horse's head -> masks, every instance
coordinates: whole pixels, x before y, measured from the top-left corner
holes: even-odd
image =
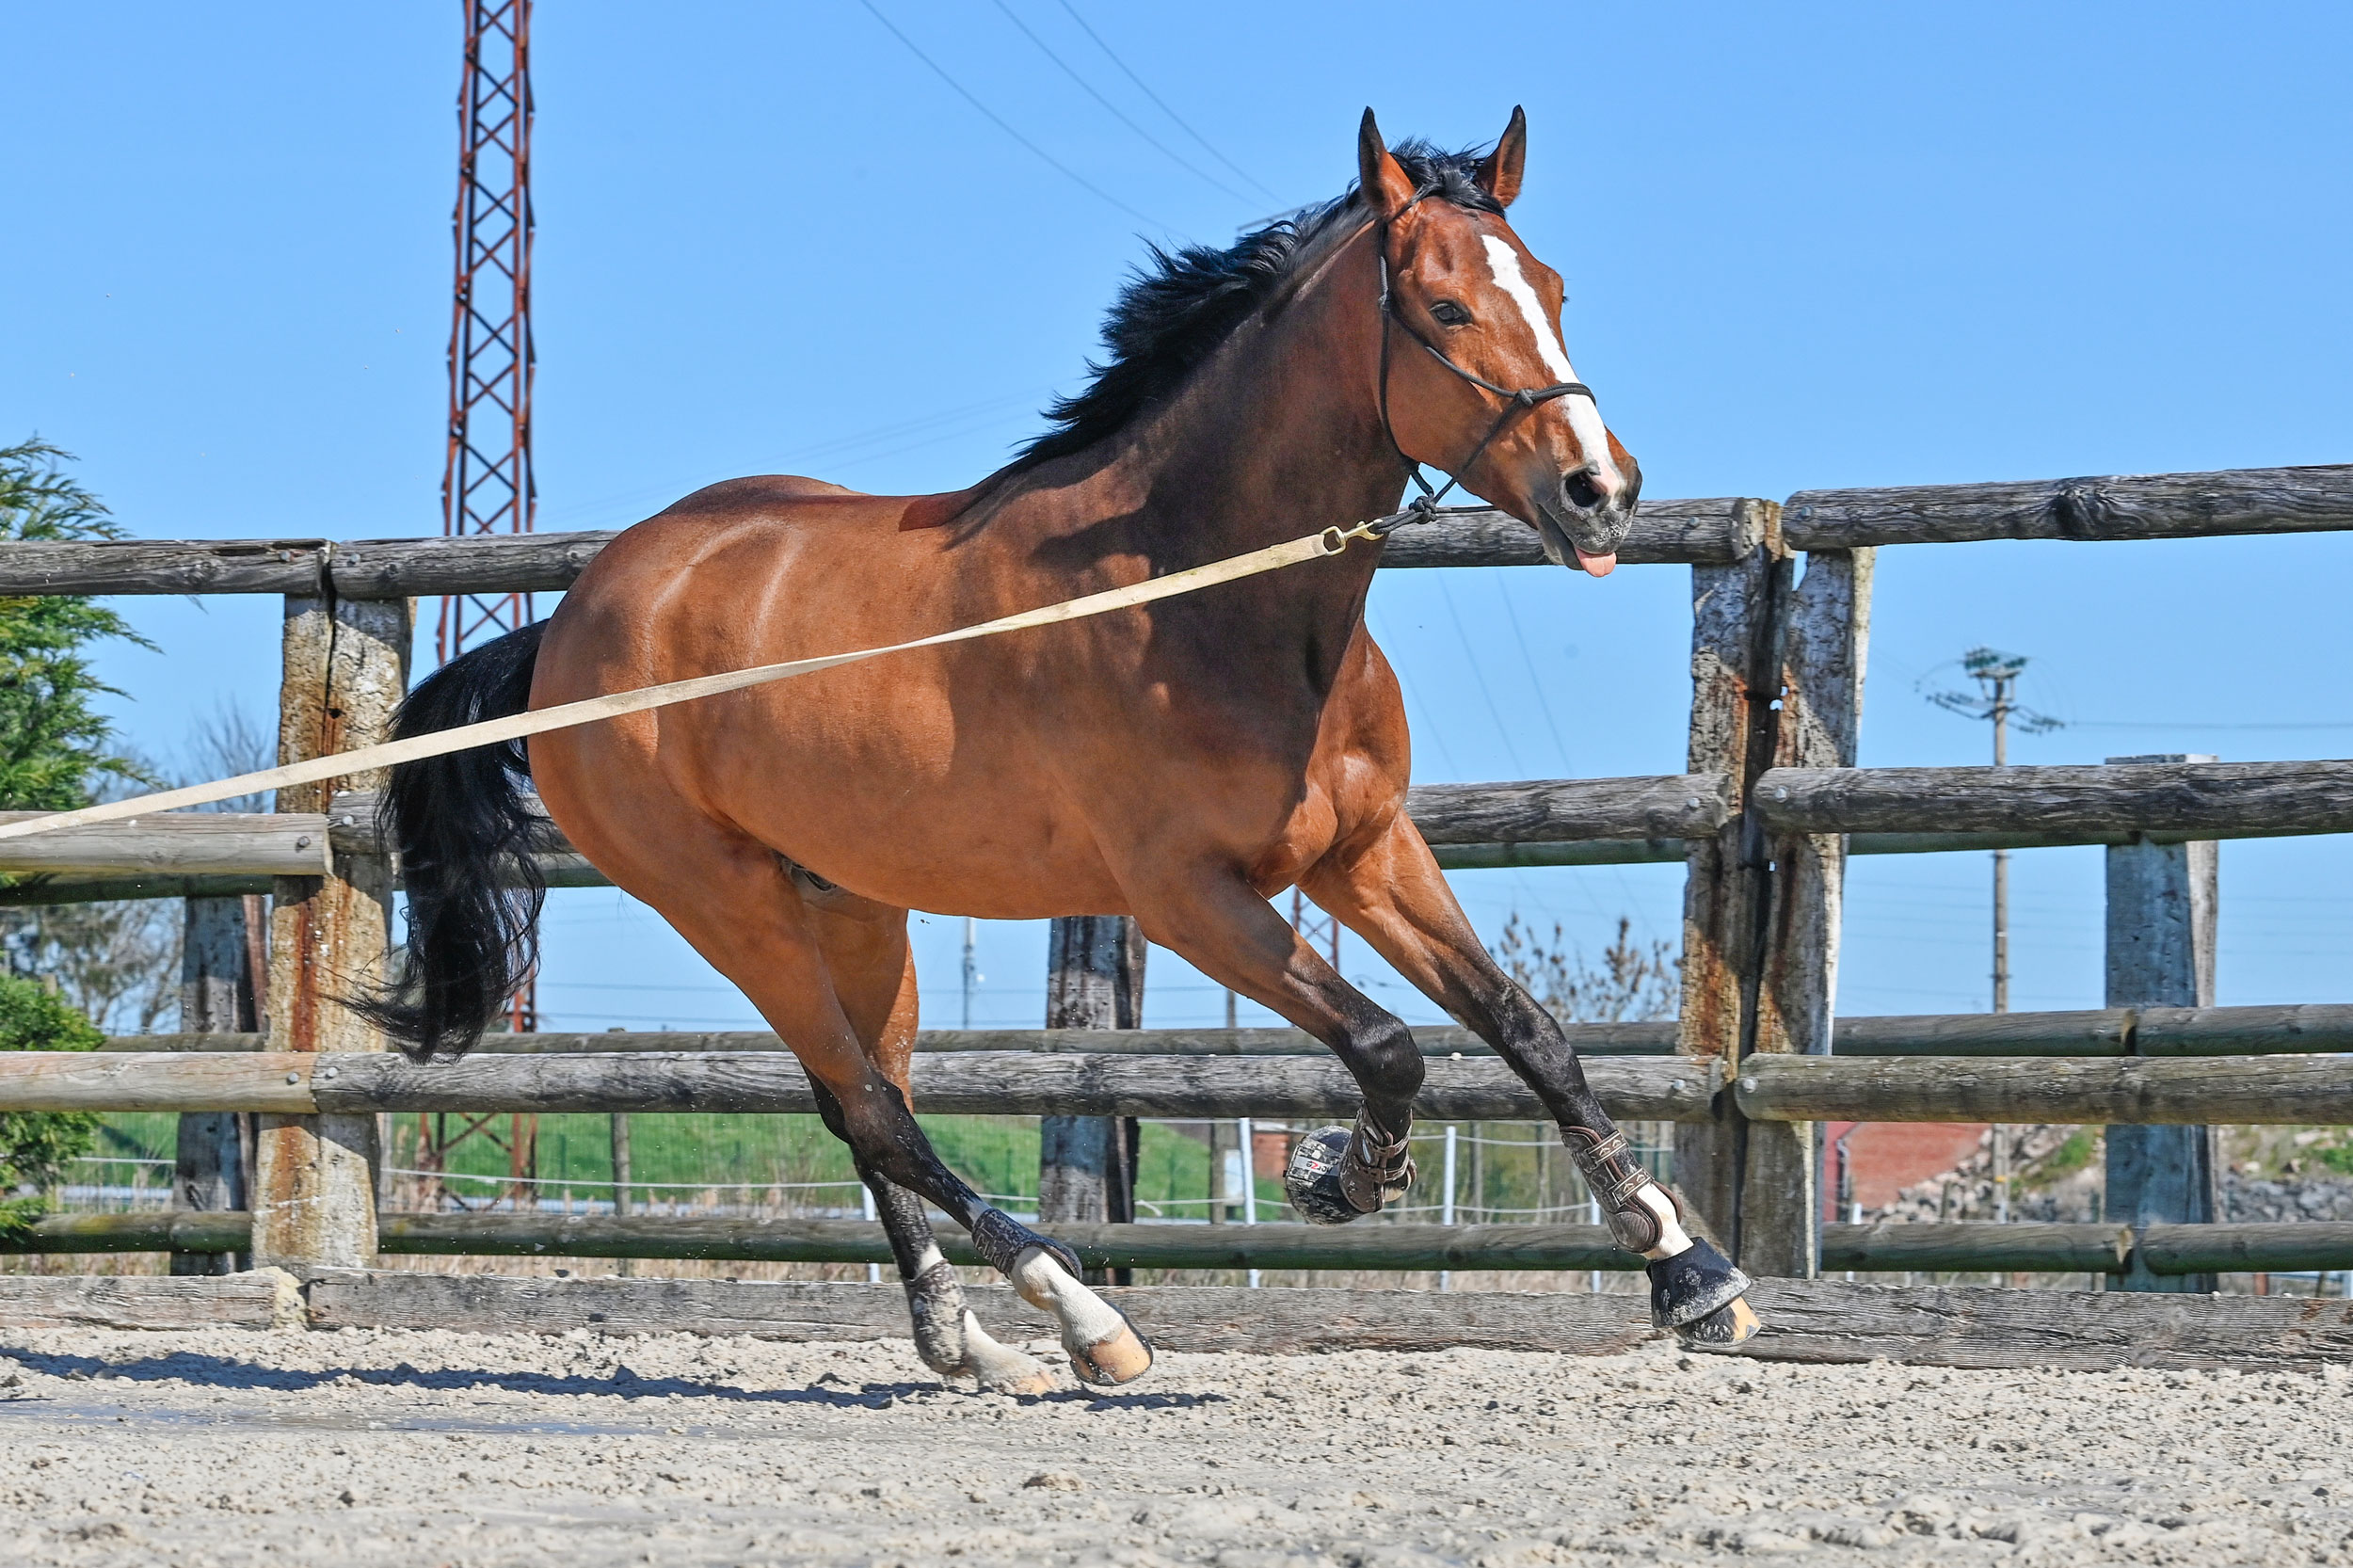
[[[1377,220],[1373,239],[1385,248],[1389,294],[1381,387],[1392,437],[1406,456],[1456,474],[1468,487],[1535,528],[1554,561],[1606,575],[1631,523],[1641,485],[1639,467],[1605,425],[1593,394],[1577,384],[1559,326],[1564,293],[1560,275],[1534,257],[1502,216],[1521,187],[1526,146],[1526,116],[1516,107],[1507,129],[1466,189],[1421,184],[1385,143],[1369,108],[1360,130],[1361,191]]]

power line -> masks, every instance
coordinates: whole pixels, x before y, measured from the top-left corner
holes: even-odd
[[[1447,607],[1483,701],[1496,724],[1507,756],[1513,767],[1523,777],[1530,776],[1525,765],[1517,756],[1512,738],[1511,727],[1505,721],[1486,681],[1483,667],[1471,643],[1451,595],[1449,585],[1440,581],[1441,599]]]
[[[1238,200],[1248,202],[1250,199],[1200,168],[1167,147],[1138,124],[1058,55],[1002,0],[994,0],[997,7],[1030,41],[1065,74],[1124,125],[1180,167]]]
[[[1574,773],[1574,764],[1568,748],[1550,708],[1547,686],[1537,670],[1509,590],[1499,573],[1494,575],[1495,584],[1505,605],[1508,619],[1535,689],[1539,708],[1560,752],[1564,773]]]
[[[2066,728],[2138,730],[2171,729],[2183,728],[2248,731],[2342,730],[2353,729],[2353,721],[2215,722],[2197,719],[2166,719],[2147,721],[2100,721],[2066,720]]]
[[[1282,198],[1214,147],[1144,82],[1094,29],[1067,0],[1059,0],[1064,9],[1128,78],[1174,121],[1214,157],[1234,172],[1274,200],[1280,201]]]
[[[860,0],[865,9],[949,87],[1004,133],[1035,156],[1097,198],[1142,221],[1174,233],[1183,232],[1133,207],[1092,183],[1025,136],[950,74],[880,11],[872,0]]]

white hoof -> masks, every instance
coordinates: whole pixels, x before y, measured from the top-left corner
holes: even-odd
[[[1033,1395],[1053,1392],[1058,1383],[1049,1368],[1026,1353],[994,1340],[981,1326],[974,1315],[968,1309],[963,1318],[964,1358],[955,1372],[974,1377],[982,1390],[1018,1395]]]
[[[1026,1302],[1057,1317],[1062,1346],[1070,1356],[1074,1371],[1082,1382],[1102,1385],[1119,1385],[1134,1381],[1149,1369],[1154,1359],[1148,1344],[1119,1311],[1073,1276],[1043,1247],[1029,1247],[1018,1255],[1010,1280]]]

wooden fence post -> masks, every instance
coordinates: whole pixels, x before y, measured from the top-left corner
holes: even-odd
[[[278,878],[272,918],[266,997],[272,1049],[320,1053],[381,1050],[381,1036],[340,1000],[380,978],[390,947],[392,876],[381,856],[337,854],[330,876]],[[392,712],[405,693],[414,607],[409,600],[288,597],[284,626],[279,759],[284,763],[376,743],[388,736]],[[258,1122],[252,1255],[257,1265],[369,1267],[376,1254],[375,1166],[377,1162],[377,1121],[374,1114],[263,1115]],[[278,792],[277,810],[325,812],[336,788],[381,788],[381,774],[366,774]]]
[[[185,1033],[242,1033],[259,1029],[247,941],[246,899],[232,896],[184,900],[180,1031]],[[202,1211],[236,1211],[246,1209],[248,1165],[245,1146],[250,1137],[250,1118],[231,1112],[184,1112],[178,1117],[173,1208]],[[225,1274],[239,1267],[239,1254],[173,1253],[169,1267],[172,1274]]]
[[[1125,917],[1081,916],[1054,919],[1049,926],[1049,964],[1046,1028],[1139,1029],[1147,945],[1136,921]],[[1133,1118],[1081,1116],[1041,1117],[1040,1219],[1045,1223],[1131,1223],[1134,1216],[1135,1160],[1140,1128]]]
[[[1808,552],[1802,577],[1790,592],[1783,636],[1781,708],[1774,737],[1774,765],[1794,768],[1855,767],[1864,686],[1875,552],[1866,549]],[[1832,1045],[1846,844],[1842,834],[1778,834],[1770,837],[1771,895],[1760,963],[1752,1048],[1755,1053],[1829,1054]],[[1741,1185],[1740,1261],[1751,1272],[1807,1279],[1818,1272],[1820,1212],[1818,1123],[1752,1123],[1748,1131]]]
[[[1715,1059],[1730,1070],[1737,1064],[1750,1031],[1760,926],[1768,895],[1762,840],[1743,816],[1748,787],[1770,762],[1779,659],[1779,623],[1792,567],[1777,537],[1778,506],[1757,500],[1762,542],[1737,564],[1692,568],[1692,701],[1687,766],[1694,774],[1721,774],[1733,779],[1733,816],[1712,838],[1688,840],[1682,982],[1676,1048],[1680,1055]],[[1674,1182],[1727,1253],[1739,1256],[1739,1184],[1746,1128],[1726,1093],[1710,1123],[1678,1124],[1674,1130]]]
[[[2218,891],[2218,844],[2213,840],[2156,844],[2137,840],[2106,849],[2105,993],[2108,1007],[2213,1007]],[[2184,1125],[2118,1126],[2105,1128],[2105,1217],[2135,1227],[2166,1223],[2211,1223],[2218,1218],[2218,1154],[2214,1128]],[[2149,1272],[2136,1246],[2132,1268],[2115,1281],[2115,1288],[2133,1291],[2211,1292],[2217,1282],[2213,1274],[2157,1275]],[[2207,755],[2161,754],[2107,758],[2110,764],[2213,761]]]

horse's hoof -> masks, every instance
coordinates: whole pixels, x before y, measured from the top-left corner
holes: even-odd
[[[1119,1315],[1119,1325],[1111,1336],[1080,1349],[1064,1343],[1075,1373],[1082,1383],[1099,1386],[1116,1386],[1134,1382],[1151,1368],[1154,1358],[1150,1346],[1117,1307],[1111,1308]]]
[[[1343,1190],[1340,1171],[1352,1140],[1352,1128],[1333,1125],[1304,1135],[1295,1145],[1285,1174],[1285,1188],[1291,1205],[1308,1224],[1331,1225],[1351,1223],[1363,1215]]]
[[[1743,1343],[1759,1332],[1762,1322],[1743,1298],[1736,1298],[1724,1306],[1674,1331],[1685,1347],[1712,1350],[1729,1349]]]
[[[968,1309],[963,1317],[964,1358],[957,1371],[973,1377],[981,1390],[1017,1396],[1042,1395],[1055,1391],[1058,1380],[1048,1367],[1024,1352],[995,1341],[982,1327]]]
[[[1753,1282],[1708,1241],[1699,1240],[1673,1256],[1650,1262],[1646,1270],[1652,1285],[1652,1316],[1655,1326],[1681,1330],[1728,1306],[1744,1294]]]

